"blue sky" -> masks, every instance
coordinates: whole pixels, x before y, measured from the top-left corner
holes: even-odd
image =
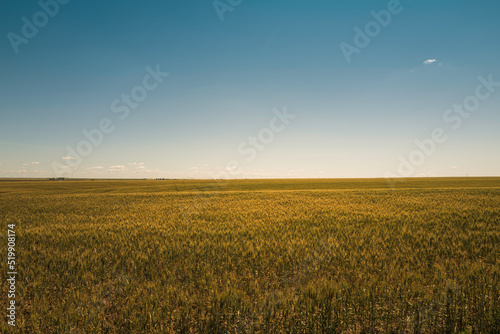
[[[218,2],[219,14],[212,1],[97,1],[40,1],[53,15],[46,15],[40,3],[7,0],[0,3],[0,177],[154,177],[177,178],[248,177],[344,177],[500,175],[500,88],[493,83],[500,82],[499,1],[343,1],[235,0]],[[477,89],[484,98],[458,124],[457,113],[446,113],[454,104],[475,101]],[[98,129],[102,120],[109,120],[108,131],[92,143],[82,132]],[[369,45],[356,47],[356,26],[365,34],[367,26],[376,29],[368,32]],[[131,96],[134,90],[140,101],[133,109],[121,100],[124,94]],[[358,49],[348,62],[341,48],[343,42]],[[373,13],[390,13],[390,22],[384,26],[375,20]],[[447,140],[441,142],[433,141],[432,132],[440,128]],[[427,152],[416,144],[415,140],[429,144]],[[284,122],[277,116],[286,113],[294,116]],[[27,22],[38,30],[35,36],[26,26]],[[157,81],[150,74],[155,71],[163,73]],[[129,109],[126,117],[116,107]],[[494,82],[486,88],[483,80]]]

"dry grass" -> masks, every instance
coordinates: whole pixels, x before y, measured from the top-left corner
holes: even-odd
[[[447,179],[408,179],[398,183],[391,189],[384,180],[251,180],[229,181],[0,181],[0,211],[2,219],[2,244],[6,244],[7,224],[16,223],[18,267],[18,333],[413,333],[500,333],[500,178],[452,178]],[[2,285],[0,300],[6,305],[7,285]],[[6,321],[1,321],[0,332],[8,333]],[[6,259],[6,245],[1,254]]]

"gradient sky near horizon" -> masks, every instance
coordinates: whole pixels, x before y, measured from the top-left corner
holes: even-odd
[[[8,36],[10,32],[23,37],[24,16],[30,23],[42,7],[35,1],[23,2],[7,0],[0,3],[0,177],[51,177],[57,174],[53,166],[64,166],[64,176],[100,178],[211,178],[231,161],[236,161],[240,168],[230,173],[231,177],[259,178],[280,177],[382,177],[389,172],[397,175],[402,159],[409,160],[418,148],[414,141],[430,138],[434,128],[442,128],[448,139],[411,171],[411,176],[500,176],[500,86],[493,92],[455,129],[442,118],[448,109],[476,93],[480,75],[500,83],[500,1],[455,1],[401,0],[400,13],[392,15],[391,21],[347,62],[340,48],[342,42],[355,46],[355,26],[362,29],[375,18],[370,13],[387,9],[389,1],[332,1],[244,0],[224,13],[222,21],[211,0],[133,1],[68,1],[25,43],[19,45],[16,53]],[[170,74],[122,120],[113,110],[112,103],[142,84],[148,68],[157,68]],[[100,120],[109,118],[115,128],[79,162],[66,148],[75,148],[86,138],[82,131],[98,128]],[[285,110],[296,117],[250,158],[248,138],[266,131],[276,112]],[[225,5],[239,2],[221,0]]]

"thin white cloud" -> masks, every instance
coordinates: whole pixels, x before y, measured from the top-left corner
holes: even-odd
[[[437,59],[429,59],[425,61],[422,63],[425,65],[427,65],[437,62]]]
[[[29,163],[25,163],[21,164],[24,166],[35,165],[40,165],[40,162],[30,162]]]
[[[102,169],[105,167],[101,166],[94,166],[96,167],[91,167],[87,169],[93,170]]]
[[[300,172],[298,173],[305,171],[302,169],[296,169],[298,170],[292,169],[294,170],[290,170],[289,173],[297,173]]]
[[[133,163],[128,163],[128,165],[133,166],[141,166],[145,164],[142,162],[131,162]]]
[[[452,169],[457,169],[459,167],[455,166],[451,166]]]
[[[117,172],[126,170],[126,167],[122,165],[113,165],[115,166],[110,166],[108,170],[108,172]]]
[[[71,156],[64,156],[66,157],[61,157],[61,159],[66,160],[75,160],[75,158]]]
[[[424,173],[420,173],[415,176],[419,177],[437,177],[437,174],[435,172],[431,171],[430,172]]]

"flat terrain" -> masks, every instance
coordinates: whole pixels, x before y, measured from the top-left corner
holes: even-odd
[[[77,180],[73,181],[17,180],[0,180],[0,204],[2,277],[7,277],[7,224],[15,224],[17,279],[15,332],[4,320],[0,322],[0,333],[398,333],[500,333],[500,178],[411,178],[389,184],[385,179],[339,179],[203,181],[173,180]],[[1,307],[6,313],[8,286],[2,283],[0,294]]]

